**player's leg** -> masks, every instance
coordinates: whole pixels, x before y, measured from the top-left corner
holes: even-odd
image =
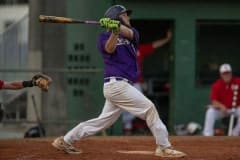
[[[153,103],[140,92],[128,83],[121,81],[117,81],[108,86],[108,89],[106,89],[105,96],[107,99],[111,100],[112,103],[120,108],[121,108],[142,119],[146,120],[148,126],[152,132],[156,140],[156,144],[159,146],[157,152],[155,153],[159,153],[159,156],[166,156],[166,157],[170,156],[177,157],[177,156],[181,157],[185,155],[181,152],[175,150],[169,149],[171,145],[168,139],[168,132],[165,125],[163,123],[160,119],[157,111]]]
[[[71,145],[74,143],[74,142],[88,136],[93,135],[102,130],[109,127],[117,120],[120,115],[122,111],[120,108],[115,107],[112,103],[107,100],[106,101],[104,107],[101,114],[98,118],[93,119],[83,122],[82,122],[75,127],[67,133],[64,137],[60,137],[56,139],[53,143],[53,146],[68,153],[73,154],[77,154],[82,153],[79,151]]]
[[[125,110],[122,114],[122,118],[124,131],[124,134],[127,135],[131,134],[132,130],[132,122],[135,117],[136,116],[134,116],[128,112],[126,111]],[[134,86],[137,90],[139,90],[141,93],[142,91],[141,83],[134,83],[133,87]]]
[[[111,84],[112,86],[105,90],[105,97],[110,100],[115,105],[142,119],[146,120],[147,123],[153,134],[156,138],[157,144],[163,146],[163,147],[167,147],[171,146],[171,145],[168,140],[168,134],[167,130],[165,126],[160,119],[153,103],[148,99],[140,92],[132,86],[127,83],[123,81],[115,81],[117,82]]]
[[[215,121],[224,117],[224,115],[221,111],[216,109],[212,106],[210,106],[207,110],[206,112],[205,119],[203,134],[205,136],[213,136],[214,134],[214,127]]]
[[[232,136],[239,136],[240,134],[240,108],[239,106],[236,110],[235,115],[236,118],[237,116],[237,121],[236,125],[233,130],[232,134],[234,135]]]
[[[106,101],[103,110],[99,117],[94,119],[89,120],[81,123],[71,130],[64,136],[64,140],[69,143],[76,141],[88,136],[93,135],[100,131],[109,127],[117,120],[121,113],[121,109],[116,107],[110,102],[107,99]]]

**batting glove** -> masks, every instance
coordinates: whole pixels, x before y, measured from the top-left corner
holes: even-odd
[[[101,18],[99,21],[101,26],[103,27],[111,30],[115,33],[119,33],[120,29],[120,21],[109,19],[111,18]]]
[[[110,18],[101,18],[99,21],[101,27],[107,28],[107,26],[110,20]]]

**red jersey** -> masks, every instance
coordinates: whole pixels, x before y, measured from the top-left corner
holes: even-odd
[[[139,71],[138,75],[137,82],[142,83],[143,81],[143,72],[142,74],[143,68],[143,62],[145,57],[150,55],[153,54],[154,49],[153,48],[152,43],[148,44],[140,44],[138,48],[137,55],[138,73]]]
[[[0,89],[2,89],[4,82],[5,81],[0,80]]]
[[[233,77],[230,83],[226,83],[221,79],[218,80],[212,85],[210,99],[212,100],[210,101],[216,100],[223,104],[228,108],[232,108],[233,99],[234,93],[234,91],[236,95],[237,93],[237,99],[236,103],[238,107],[240,104],[240,78],[234,77]]]

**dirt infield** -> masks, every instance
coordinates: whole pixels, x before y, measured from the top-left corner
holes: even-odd
[[[0,140],[0,160],[16,159],[17,160],[85,160],[157,160],[162,159],[153,155],[150,153],[155,149],[154,140],[152,137],[94,137],[85,139],[80,142],[76,143],[76,146],[82,149],[83,153],[79,155],[69,155],[56,150],[51,146],[52,139],[33,139],[11,140]],[[171,137],[171,141],[175,147],[187,153],[188,157],[180,159],[189,160],[240,160],[240,138],[236,137],[213,137],[209,138],[201,137]],[[119,153],[119,152],[134,151],[145,151],[144,154],[132,153],[133,154]]]

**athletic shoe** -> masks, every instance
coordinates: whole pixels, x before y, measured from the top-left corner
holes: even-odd
[[[163,148],[159,146],[156,148],[155,155],[157,156],[165,158],[178,158],[185,157],[186,155],[185,153],[175,150],[171,148]]]
[[[63,151],[69,154],[78,154],[83,153],[81,152],[83,151],[79,150],[72,145],[67,143],[68,142],[65,142],[62,136],[57,138],[56,138],[52,144],[53,146],[59,150]]]

